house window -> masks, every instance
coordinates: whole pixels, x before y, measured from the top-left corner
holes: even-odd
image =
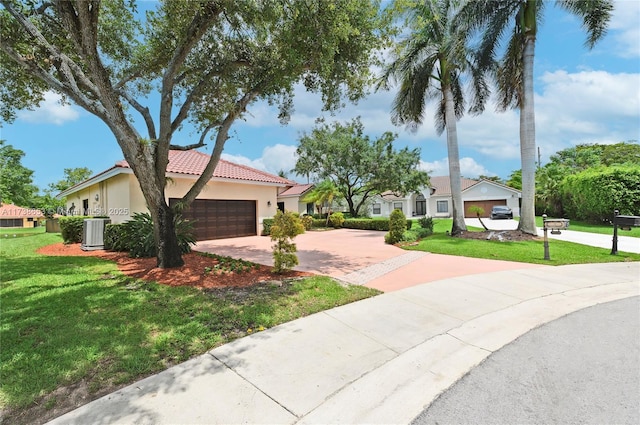
[[[381,214],[381,204],[379,203],[374,203],[373,206],[373,214]]]
[[[402,206],[402,202],[394,202],[393,204],[393,208],[394,210],[397,209],[401,211],[403,210]]]
[[[448,201],[444,200],[440,201],[437,201],[437,212],[440,213],[448,213]]]
[[[87,199],[83,199],[82,202],[83,204],[82,215],[88,216],[90,214],[89,207],[89,200]]]
[[[314,203],[307,203],[306,206],[306,213],[309,215],[313,215],[315,211],[314,209],[315,205]]]

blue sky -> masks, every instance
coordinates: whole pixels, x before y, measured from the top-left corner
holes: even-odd
[[[608,35],[590,51],[584,47],[585,35],[577,19],[549,3],[539,34],[536,48],[535,77],[536,139],[541,151],[543,165],[554,152],[582,143],[612,143],[640,139],[640,0],[617,0]],[[64,168],[88,167],[95,173],[105,170],[124,157],[106,125],[77,106],[60,106],[55,95],[51,94],[36,111],[22,111],[15,122],[0,128],[0,137],[15,147],[24,151],[23,165],[35,171],[34,183],[42,188],[62,178]],[[298,88],[296,92],[295,111],[288,126],[279,125],[276,110],[265,103],[252,104],[244,121],[234,124],[223,155],[226,159],[275,173],[293,168],[295,161],[295,150],[300,134],[311,131],[317,118],[323,115],[319,98]],[[465,116],[458,123],[462,175],[472,178],[482,174],[507,178],[512,171],[520,168],[519,143],[519,121],[517,111],[497,113],[491,103],[483,115],[476,117]],[[348,105],[333,117],[324,115],[327,119],[345,121],[360,115],[366,131],[373,138],[387,131],[398,132],[397,147],[420,147],[422,167],[433,175],[447,175],[447,155],[445,135],[437,136],[430,118],[413,134],[391,124],[389,110],[395,92],[374,92],[356,105]],[[199,136],[184,130],[173,141],[177,143],[193,143]],[[432,117],[434,108],[431,104],[425,116]],[[210,146],[202,151],[210,152]]]

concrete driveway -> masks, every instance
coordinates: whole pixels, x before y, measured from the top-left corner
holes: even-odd
[[[295,269],[333,277],[349,283],[363,285],[388,292],[427,282],[460,276],[498,271],[532,268],[545,266],[523,263],[452,256],[405,250],[384,243],[384,232],[346,229],[320,231],[309,231],[295,238],[298,249],[299,264]],[[194,249],[247,260],[269,266],[273,265],[271,242],[270,238],[265,236],[246,237],[206,241],[199,241]]]

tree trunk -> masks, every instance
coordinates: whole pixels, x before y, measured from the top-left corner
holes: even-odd
[[[448,160],[450,183],[452,198],[452,215],[453,219],[451,235],[456,235],[467,230],[464,218],[464,205],[462,199],[461,178],[459,152],[457,137],[457,130],[454,106],[453,95],[449,86],[443,87],[443,94],[445,102],[445,120],[447,136]]]
[[[151,214],[154,222],[154,235],[157,247],[157,267],[162,268],[168,268],[179,267],[184,265],[175,229],[175,212],[164,202],[163,202],[153,210]]]
[[[535,35],[527,35],[525,38],[525,43],[523,51],[523,98],[520,113],[520,143],[522,174],[522,199],[518,229],[525,233],[536,235],[537,231],[535,223],[535,180],[536,158],[535,123],[533,79],[534,51],[535,47]]]

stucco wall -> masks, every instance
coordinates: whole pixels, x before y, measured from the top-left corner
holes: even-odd
[[[466,190],[463,195],[463,201],[498,200],[506,200],[507,205],[513,210],[514,216],[519,216],[519,197],[517,192],[495,185],[486,182],[482,182]]]
[[[130,187],[130,180],[134,177],[127,174],[120,174],[102,182],[90,186],[67,197],[66,206],[68,212],[73,205],[74,207],[73,215],[109,216],[112,223],[121,223],[128,220],[131,215],[131,211],[129,199]],[[83,199],[87,199],[89,208],[86,212],[82,211],[83,203]]]

